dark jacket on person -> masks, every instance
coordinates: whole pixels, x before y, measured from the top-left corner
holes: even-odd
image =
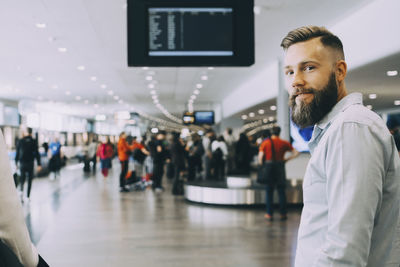
[[[172,145],[171,150],[171,154],[172,162],[176,167],[177,165],[180,169],[184,169],[185,167],[186,154],[185,147],[179,140],[176,140]]]
[[[19,162],[23,164],[26,163],[32,163],[36,158],[38,166],[39,165],[41,165],[40,159],[40,155],[38,151],[38,145],[36,140],[32,138],[32,136],[28,135],[30,136],[26,136],[19,140],[16,150],[15,162],[17,163]]]
[[[154,164],[164,164],[168,156],[168,152],[164,143],[164,140],[156,140],[154,146],[155,149],[153,159]],[[161,152],[157,151],[157,147],[160,146],[161,146]]]

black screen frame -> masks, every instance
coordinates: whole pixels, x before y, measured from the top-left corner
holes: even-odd
[[[142,67],[146,66],[163,67],[185,67],[208,66],[251,66],[254,62],[254,14],[253,10],[254,6],[254,0],[128,0],[127,14],[128,48],[128,66],[133,67]],[[148,50],[149,39],[148,34],[149,29],[148,22],[148,7],[231,7],[233,10],[233,56],[148,56]]]

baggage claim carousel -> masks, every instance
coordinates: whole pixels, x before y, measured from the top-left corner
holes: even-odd
[[[254,178],[243,176],[228,176],[226,182],[218,181],[201,181],[189,182],[185,184],[185,198],[191,202],[218,205],[256,205],[265,204],[265,186],[257,183]],[[287,179],[286,193],[287,197],[287,204],[303,204],[302,193],[302,179]],[[274,203],[278,203],[277,193],[274,194]]]

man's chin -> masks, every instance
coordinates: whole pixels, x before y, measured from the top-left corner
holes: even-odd
[[[301,94],[296,97],[295,100],[297,106],[302,105],[306,105],[310,104],[313,100],[314,98],[314,94],[310,93],[304,93],[306,94]]]

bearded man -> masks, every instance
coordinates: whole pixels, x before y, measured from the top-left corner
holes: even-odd
[[[296,267],[327,266],[366,266],[370,267],[383,266],[399,266],[400,245],[399,238],[400,174],[400,161],[393,138],[381,118],[362,105],[362,95],[358,93],[348,94],[344,82],[347,71],[342,42],[324,27],[309,26],[296,29],[288,33],[281,44],[285,52],[284,68],[286,83],[290,96],[291,118],[299,127],[315,126],[309,145],[312,156],[307,167],[303,183],[303,195],[304,203],[299,230],[295,264]]]

